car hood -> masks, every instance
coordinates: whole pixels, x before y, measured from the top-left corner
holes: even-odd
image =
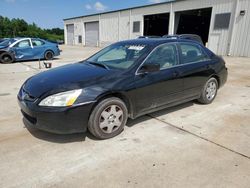
[[[4,49],[8,47],[6,46],[0,46],[0,49]]]
[[[39,97],[45,94],[54,94],[60,92],[76,89],[82,88],[98,83],[99,80],[108,75],[114,75],[110,72],[117,72],[113,70],[108,70],[101,67],[97,67],[86,63],[76,63],[74,64],[66,65],[43,72],[36,75],[27,80],[24,84],[24,90],[34,97]]]

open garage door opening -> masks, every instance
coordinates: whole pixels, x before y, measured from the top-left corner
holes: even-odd
[[[163,13],[165,14],[160,14],[148,15],[144,16],[144,36],[161,36],[166,35],[168,34],[169,22],[169,13]]]
[[[211,18],[212,8],[206,8],[204,9],[198,9],[186,11],[176,12],[175,15],[175,28],[174,33],[177,34],[195,34],[199,35],[202,39],[202,40],[205,45],[208,41],[209,31]]]

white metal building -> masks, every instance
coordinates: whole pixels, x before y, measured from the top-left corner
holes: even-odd
[[[65,42],[68,45],[101,46],[104,46],[122,40],[133,39],[143,35],[158,35],[192,33],[200,35],[202,39],[211,50],[220,55],[245,56],[250,58],[250,0],[174,0],[167,2],[131,8],[89,15],[65,19],[64,20]]]

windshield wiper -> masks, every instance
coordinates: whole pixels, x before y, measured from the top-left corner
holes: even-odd
[[[103,64],[95,62],[87,61],[87,63],[101,67],[105,68],[105,69],[109,70],[109,67]]]

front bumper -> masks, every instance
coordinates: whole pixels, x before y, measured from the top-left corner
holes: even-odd
[[[18,103],[21,109],[24,119],[29,122],[29,126],[45,131],[53,133],[62,134],[67,134],[85,132],[87,131],[88,119],[92,108],[94,103],[90,103],[83,105],[73,107],[61,108],[51,108],[45,107],[47,108],[37,106],[33,102],[25,101],[18,99]]]

